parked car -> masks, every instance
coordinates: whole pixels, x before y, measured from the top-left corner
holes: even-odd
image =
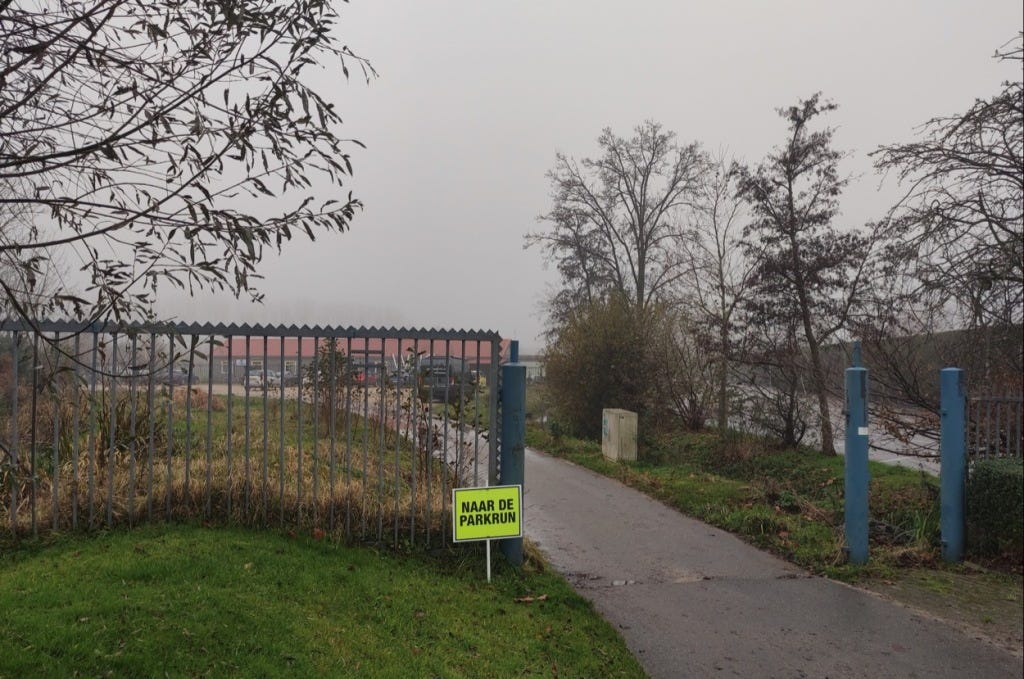
[[[299,386],[300,380],[299,376],[294,373],[290,371],[285,371],[282,375],[282,379],[285,387],[295,387]]]
[[[190,385],[196,381],[195,375],[191,374],[184,370],[178,370],[176,369],[169,373],[161,371],[162,375],[160,380],[163,385],[168,386]]]
[[[243,380],[243,384],[247,390],[250,389],[264,389],[264,374],[262,370],[250,370],[245,376]]]
[[[450,400],[458,399],[460,395],[472,394],[475,387],[475,380],[470,371],[466,370],[465,361],[459,358],[443,356],[429,356],[422,359],[419,364],[418,383],[418,392],[421,400],[444,403]]]
[[[265,388],[269,389],[280,388],[282,378],[280,373],[276,371],[267,371],[264,377],[264,382]]]

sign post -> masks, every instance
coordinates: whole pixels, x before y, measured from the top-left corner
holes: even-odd
[[[522,538],[522,485],[517,485],[465,488],[456,488],[452,490],[452,500],[453,542],[461,542],[486,540],[487,562],[487,582],[491,580],[490,539]]]

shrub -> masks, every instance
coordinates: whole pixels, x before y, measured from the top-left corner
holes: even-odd
[[[973,464],[966,488],[966,503],[969,549],[980,556],[1006,555],[1019,559],[1024,553],[1024,459],[981,459]]]
[[[660,339],[666,335],[670,319],[664,309],[653,305],[641,313],[623,298],[614,297],[577,308],[560,326],[546,351],[546,384],[559,421],[567,434],[598,440],[601,436],[602,410],[606,408],[621,408],[639,413],[639,437],[650,436],[675,418],[668,399],[661,391],[659,382],[670,360]]]

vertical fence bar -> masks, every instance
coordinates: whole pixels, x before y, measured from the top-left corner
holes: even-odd
[[[502,410],[501,449],[501,465],[500,476],[502,485],[523,485],[525,474],[525,417],[526,367],[518,362],[518,342],[511,343],[513,361],[502,366],[501,396]],[[499,541],[499,547],[509,562],[519,567],[523,561],[523,538],[510,538]]]
[[[88,466],[88,526],[90,530],[94,527],[95,513],[94,495],[95,487],[95,463],[97,406],[96,399],[96,386],[98,370],[97,366],[99,337],[98,333],[94,331],[92,335],[92,351],[90,381],[91,382],[89,403],[90,413],[90,431],[87,444]]]
[[[868,495],[870,477],[868,463],[868,425],[867,421],[868,369],[861,367],[846,368],[846,397],[847,401],[845,456],[845,526],[846,548],[851,563],[861,565],[868,561],[868,528],[869,524]]]
[[[32,359],[31,388],[30,453],[31,494],[30,505],[31,529],[33,536],[38,536],[37,509],[38,480],[37,465],[37,455],[38,393],[39,389],[38,374],[41,367],[39,359],[39,333],[33,333]]]
[[[166,507],[165,520],[170,520],[172,516],[173,472],[172,464],[174,431],[173,422],[173,399],[174,365],[175,361],[174,354],[174,336],[172,332],[168,335],[167,394],[167,448],[166,471]]]
[[[412,452],[411,491],[413,499],[413,505],[412,514],[413,520],[410,530],[410,538],[414,541],[418,474],[422,472],[417,468],[420,452],[419,435],[419,384],[420,380],[419,363],[419,339],[413,340],[412,356],[410,363],[412,372],[410,390],[410,419],[409,424]],[[424,515],[427,511],[425,506]]]
[[[79,484],[79,459],[81,428],[80,414],[81,410],[81,398],[83,386],[80,374],[81,346],[81,333],[76,333],[74,341],[74,372],[72,380],[72,384],[75,390],[72,441],[72,482],[71,486],[72,498],[72,528],[78,530],[78,510],[80,489]]]
[[[20,469],[19,450],[20,429],[18,407],[19,375],[19,355],[18,346],[19,342],[18,331],[13,331],[12,336],[12,342],[11,346],[12,358],[10,441],[10,448],[9,455],[11,462],[11,509],[10,513],[12,534],[17,534],[17,512],[19,501],[19,473]]]
[[[479,339],[475,341],[475,364],[473,385],[474,387],[474,412],[473,427],[474,449],[473,472],[473,486],[479,486],[479,481],[480,429],[482,425],[480,414],[480,396],[481,392],[480,377],[480,357],[481,343]]]
[[[379,374],[376,381],[377,411],[377,422],[379,437],[377,444],[379,453],[378,462],[377,514],[378,518],[377,539],[379,543],[383,539],[384,486],[386,463],[386,457],[385,416],[385,398],[381,376]],[[372,366],[367,366],[366,389],[370,389],[370,377]],[[381,360],[383,356],[382,349]]]
[[[190,482],[192,443],[192,425],[193,421],[192,412],[192,384],[194,372],[194,361],[198,337],[191,334],[189,343],[187,369],[184,379],[186,415],[185,465],[185,485],[183,498],[186,506],[186,515],[189,514],[189,509],[191,505]]]
[[[430,542],[432,523],[432,504],[431,497],[432,485],[431,481],[434,457],[434,442],[435,428],[433,420],[433,395],[434,389],[433,385],[435,365],[433,354],[435,341],[431,340],[429,344],[430,355],[427,364],[425,378],[425,384],[426,398],[424,402],[424,416],[426,441],[424,454],[426,502],[427,508],[427,546],[430,547]]]
[[[278,470],[279,478],[279,497],[280,511],[279,509],[281,528],[285,527],[285,471],[286,467],[285,456],[285,403],[283,369],[284,365],[284,351],[285,337],[279,337],[279,352],[278,391],[279,429],[278,433],[279,445],[279,466]],[[266,389],[271,388],[268,383]]]
[[[60,445],[60,416],[61,404],[58,391],[62,377],[60,370],[60,333],[55,333],[53,339],[53,355],[50,373],[51,387],[50,393],[54,418],[54,430],[51,477],[52,487],[52,528],[56,531],[59,527],[59,505],[60,463],[59,455]]]
[[[117,404],[118,343],[118,336],[116,332],[111,337],[112,352],[111,350],[110,374],[106,378],[109,385],[109,390],[105,390],[105,395],[109,400],[110,405],[109,414],[109,435],[107,453],[105,457],[107,469],[106,528],[111,528],[113,524],[113,513],[114,477],[116,462]]]
[[[226,500],[225,519],[230,520],[232,515],[234,486],[233,469],[233,402],[234,362],[233,352],[234,336],[227,334],[224,338],[227,348],[226,368],[225,372],[227,380],[226,427],[226,447],[225,451],[226,459]]]
[[[947,368],[940,371],[941,404],[940,481],[940,507],[941,549],[943,558],[948,562],[962,561],[964,548],[965,454],[964,448],[965,436],[965,399],[963,385],[963,371],[956,368]]]
[[[465,479],[463,479],[464,449],[464,424],[466,419],[467,401],[465,391],[465,386],[467,371],[465,352],[466,343],[464,339],[460,341],[460,348],[458,382],[458,405],[456,409],[456,418],[457,437],[455,455],[455,483],[453,487],[461,486]]]
[[[213,394],[213,360],[215,344],[215,336],[211,334],[209,338],[209,346],[207,354],[207,398],[206,421],[206,443],[205,458],[206,469],[204,495],[204,517],[209,520],[212,516],[212,436]]]
[[[252,483],[250,454],[251,450],[251,382],[250,378],[251,364],[251,335],[245,335],[245,369],[243,374],[244,410],[244,504],[245,518],[249,519],[251,508],[251,487]]]
[[[261,368],[262,402],[262,421],[263,425],[262,452],[261,462],[262,466],[261,509],[262,524],[264,528],[268,526],[269,491],[269,427],[268,404],[268,337],[264,334],[262,338],[262,364]]]
[[[331,416],[327,424],[331,439],[328,449],[328,500],[330,504],[329,524],[333,533],[335,522],[336,489],[335,484],[335,462],[338,419],[338,337],[331,337],[331,353],[328,361],[330,372],[329,382],[332,388],[328,393],[328,405],[331,411]],[[350,538],[351,523],[350,518],[351,500],[348,496],[348,486],[346,481],[345,494],[345,538]],[[348,481],[348,449],[345,448],[345,480]],[[345,360],[351,355],[352,341],[349,337],[348,342],[348,351],[345,355]],[[346,408],[345,426],[348,427],[348,409]]]
[[[319,394],[321,382],[320,347],[320,338],[316,335],[313,339],[313,355],[310,370],[311,376],[309,380],[312,392],[313,459],[313,521],[315,526],[320,526],[319,489],[319,427],[320,413]],[[301,371],[299,371],[299,399],[302,400],[302,391],[305,379]]]
[[[499,442],[501,434],[499,430],[500,369],[501,353],[501,342],[499,338],[491,342],[491,358],[488,373],[488,382],[490,389],[490,397],[488,442],[489,446],[488,471],[488,485],[497,485],[499,478],[498,460],[499,452]]]
[[[156,421],[154,397],[155,383],[155,373],[156,349],[157,337],[155,333],[150,333],[149,338],[150,347],[147,371],[147,399],[149,426],[147,448],[147,516],[151,521],[153,517],[153,486],[155,447],[155,427]]]
[[[362,381],[361,385],[362,397],[362,514],[361,530],[362,539],[367,540],[367,509],[370,504],[367,500],[367,480],[369,476],[370,438],[370,392],[367,388],[367,338],[362,336]],[[380,468],[376,471],[380,475]]]
[[[332,498],[335,492],[336,468],[336,420],[338,405],[336,394],[338,379],[342,379],[345,393],[344,404],[344,413],[346,438],[344,458],[345,532],[347,540],[353,535],[351,486],[353,427],[353,388],[354,368],[352,364],[352,337],[347,337],[345,354],[341,358],[340,366],[337,358],[338,350],[336,338],[332,356],[331,383],[331,474]]]
[[[395,491],[395,530],[394,545],[398,548],[399,516],[401,509],[399,490],[401,485],[402,471],[401,467],[402,451],[402,339],[398,338],[397,346],[395,350],[395,477],[394,481]],[[409,506],[410,513],[414,513],[415,499],[414,497]],[[382,377],[388,382],[387,371],[384,368]]]
[[[303,351],[302,352],[303,337],[296,337],[297,347],[295,375],[297,376],[296,408],[297,434],[297,520],[301,525],[303,513],[303,422],[301,383]],[[285,382],[285,371],[282,371],[282,386]]]
[[[129,462],[128,509],[128,521],[130,526],[135,524],[135,500],[137,439],[137,412],[138,390],[136,380],[138,368],[137,361],[138,337],[137,333],[132,333],[131,338],[130,361],[126,367],[126,371],[129,381],[130,419]]]

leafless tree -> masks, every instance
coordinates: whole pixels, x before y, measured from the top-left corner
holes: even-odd
[[[650,120],[638,126],[629,140],[617,136],[606,128],[597,140],[602,154],[596,159],[577,160],[558,153],[555,168],[548,173],[553,191],[553,208],[538,219],[550,225],[550,230],[527,235],[527,246],[540,245],[551,262],[555,262],[563,280],[563,299],[590,302],[614,292],[641,311],[667,291],[684,271],[676,246],[683,227],[682,209],[691,205],[707,163],[697,144],[678,145],[673,134]]]
[[[743,339],[738,332],[737,315],[751,290],[760,255],[743,247],[742,232],[747,216],[745,204],[736,198],[736,176],[730,172],[731,161],[721,152],[702,179],[697,190],[689,225],[680,243],[686,274],[680,280],[679,300],[688,310],[693,330],[703,335],[704,359],[709,355],[714,359],[718,427],[724,429],[728,423],[730,395],[729,382],[732,362],[743,355]]]
[[[905,188],[904,195],[877,226],[886,239],[884,275],[879,277],[869,307],[858,325],[858,335],[864,339],[865,359],[872,370],[872,415],[895,440],[926,453],[935,453],[938,416],[937,369],[949,366],[963,367],[973,393],[1019,393],[1024,355],[1021,333],[1024,293],[1024,78],[1020,73],[1024,54],[1024,34],[996,53],[996,58],[1014,67],[1013,76],[994,97],[976,100],[963,114],[934,118],[921,126],[917,141],[881,147],[873,155],[878,170],[895,176]]]
[[[921,127],[918,141],[884,146],[872,153],[878,170],[894,173],[907,190],[882,223],[889,241],[890,276],[906,276],[917,284],[909,290],[918,305],[949,306],[951,301],[960,312],[959,327],[977,327],[1019,325],[1024,317],[1024,78],[1020,75],[1024,56],[1024,34],[1020,34],[1013,45],[997,52],[995,57],[1012,65],[1015,79],[1005,82],[1002,91],[988,99],[979,99],[961,115],[934,118]]]

